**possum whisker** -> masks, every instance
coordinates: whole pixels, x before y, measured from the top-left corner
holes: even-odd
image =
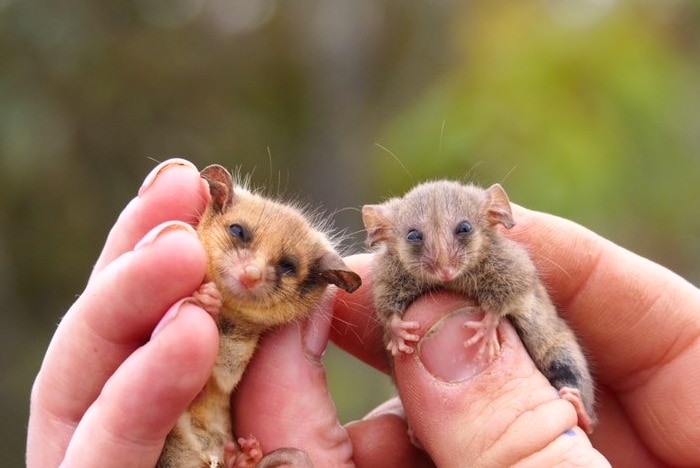
[[[375,146],[380,149],[389,154],[399,165],[402,168],[409,178],[415,180],[415,178],[414,177],[403,163],[396,155],[395,153],[394,153],[386,147],[380,144],[375,142]]]

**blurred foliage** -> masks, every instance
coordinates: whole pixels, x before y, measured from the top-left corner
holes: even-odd
[[[440,176],[477,180],[484,183],[503,182],[514,201],[524,205],[570,217],[627,246],[674,268],[697,282],[700,277],[700,217],[695,214],[700,195],[700,69],[697,27],[700,23],[698,4],[676,4],[676,16],[662,9],[671,7],[639,3],[585,2],[593,11],[569,11],[563,2],[520,2],[516,4],[496,1],[473,4],[464,14],[453,35],[457,50],[456,65],[393,119],[381,143],[405,164],[412,177],[394,169],[391,185],[405,188],[417,179]],[[385,157],[375,184],[384,186],[395,162]]]
[[[481,1],[317,0],[135,0],[124,2],[0,0],[0,279],[2,301],[0,407],[3,417],[0,466],[21,466],[30,387],[57,322],[81,290],[110,226],[155,162],[178,154],[201,166],[216,162],[254,173],[254,181],[325,208],[361,248],[362,233],[357,207],[403,191],[424,178],[452,177],[486,184],[502,182],[515,203],[569,217],[675,270],[697,284],[700,279],[700,218],[696,211],[700,193],[700,4],[691,0],[652,1],[578,0]],[[356,419],[391,392],[387,379],[332,348],[328,354],[329,378],[343,420]]]

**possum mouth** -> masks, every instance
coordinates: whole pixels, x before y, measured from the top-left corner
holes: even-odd
[[[445,265],[429,263],[425,265],[425,274],[441,283],[448,283],[454,280],[460,276],[462,272],[461,268],[459,266]]]

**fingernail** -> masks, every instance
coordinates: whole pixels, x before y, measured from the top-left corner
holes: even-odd
[[[394,397],[384,402],[366,414],[362,419],[370,419],[382,415],[388,414],[392,414],[401,418],[405,420],[406,416],[404,407],[399,397]]]
[[[174,321],[178,315],[183,305],[184,304],[192,300],[189,298],[184,298],[174,304],[163,316],[160,321],[156,326],[153,331],[151,336],[151,340],[153,339],[165,329],[167,325]]]
[[[162,162],[155,167],[145,178],[138,192],[138,196],[142,196],[153,184],[159,175],[167,169],[174,166],[181,166],[190,167],[197,170],[196,166],[191,162],[181,158],[173,158]]]
[[[189,224],[179,221],[167,221],[155,227],[144,236],[135,246],[133,250],[136,251],[145,247],[153,243],[164,233],[175,230],[181,230],[189,233],[196,237],[197,237],[197,233]]]
[[[331,315],[331,311],[335,298],[335,293],[332,291],[327,291],[323,296],[319,303],[315,306],[307,319],[303,322],[302,335],[303,345],[307,356],[314,360],[320,361],[326,350],[330,331]]]
[[[469,337],[462,325],[475,314],[479,309],[475,307],[466,307],[458,309],[442,318],[431,327],[420,342],[418,348],[419,357],[426,369],[437,378],[449,382],[455,382],[468,379],[481,372],[485,369],[486,363],[477,357],[476,346],[465,346],[465,342]]]

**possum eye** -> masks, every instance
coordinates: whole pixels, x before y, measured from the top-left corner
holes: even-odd
[[[455,233],[456,235],[461,237],[470,234],[473,230],[474,229],[472,225],[472,224],[465,220],[460,222],[455,229]]]
[[[296,275],[298,269],[297,264],[295,260],[289,257],[284,257],[277,262],[276,270],[280,276],[291,276]]]
[[[409,243],[414,244],[419,244],[421,243],[423,239],[423,235],[419,231],[415,229],[410,229],[406,235],[406,239]]]
[[[232,236],[241,241],[244,242],[246,241],[246,233],[243,227],[239,224],[233,224],[229,226],[229,231]]]

